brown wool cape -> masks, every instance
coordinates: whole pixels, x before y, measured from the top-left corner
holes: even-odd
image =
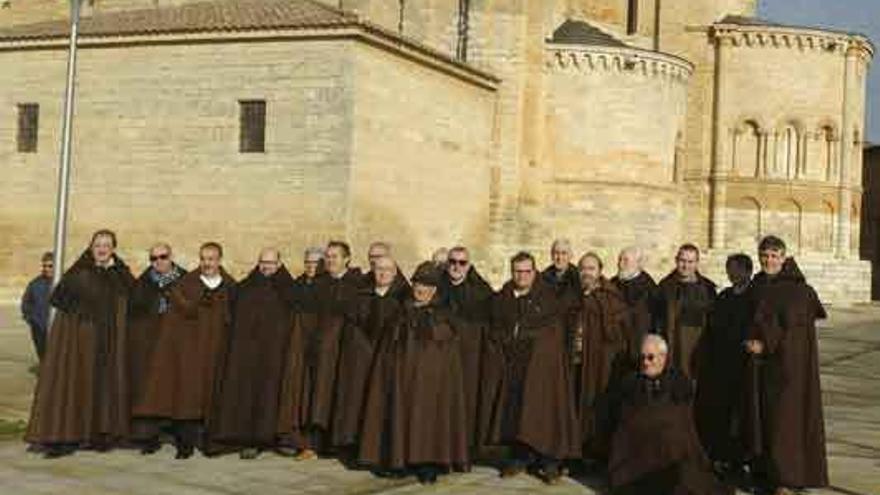
[[[221,268],[222,283],[216,289],[210,289],[200,280],[201,272],[197,270],[185,275],[170,291],[171,308],[166,319],[171,323],[160,328],[155,346],[148,364],[147,373],[148,379],[144,392],[135,403],[133,414],[137,417],[149,417],[179,420],[206,420],[210,413],[218,364],[228,342],[232,305],[236,281]]]
[[[481,445],[524,444],[542,456],[555,459],[561,459],[579,456],[581,447],[578,438],[578,427],[574,405],[562,318],[554,290],[537,280],[527,295],[515,298],[512,282],[508,282],[492,299],[491,324],[484,346],[479,431]]]
[[[41,365],[25,440],[29,443],[47,445],[64,443],[86,445],[111,445],[125,439],[129,435],[130,412],[130,396],[128,375],[127,306],[134,279],[125,263],[114,255],[113,264],[107,268],[97,267],[90,251],[85,251],[64,275],[51,296],[51,304],[58,310],[49,335],[46,355]]]
[[[698,273],[696,282],[690,283],[681,282],[678,273],[674,271],[662,280],[659,285],[660,302],[658,304],[658,325],[660,332],[668,342],[673,366],[688,377],[696,380],[699,366],[696,350],[702,334],[707,326],[716,295],[716,286],[712,281]]]
[[[611,279],[611,283],[617,287],[626,303],[628,312],[629,347],[633,354],[631,357],[634,365],[639,364],[635,362],[641,341],[644,336],[655,331],[656,318],[659,288],[653,278],[646,272],[642,271],[638,276],[628,280],[624,280],[616,276]]]
[[[239,447],[271,447],[277,443],[280,411],[289,401],[283,395],[283,385],[289,365],[289,348],[294,320],[294,281],[285,267],[281,266],[275,274],[266,277],[256,267],[236,288],[232,327],[224,360],[221,365],[209,429],[211,441],[218,444]]]
[[[605,392],[611,381],[619,378],[629,371],[628,347],[629,341],[628,316],[626,304],[616,287],[603,277],[599,282],[599,286],[589,294],[583,295],[568,311],[566,318],[566,327],[571,341],[576,333],[582,333],[583,344],[580,354],[580,379],[576,381],[578,385],[575,395],[576,406],[579,419],[581,439],[584,455],[590,457],[605,457],[607,449],[607,439],[596,426],[595,415],[596,402]]]
[[[461,349],[461,357],[465,379],[465,389],[467,409],[468,438],[471,445],[477,442],[477,425],[479,398],[482,347],[484,336],[488,329],[490,302],[493,292],[492,288],[479,274],[475,268],[471,268],[463,281],[457,285],[452,284],[447,273],[443,273],[439,290],[440,305],[447,307],[457,322],[458,338]]]
[[[469,464],[464,381],[462,370],[461,351],[454,326],[446,309],[433,304],[423,307],[415,307],[409,300],[398,311],[401,315],[393,321],[387,321],[374,367],[369,380],[359,455],[359,459],[363,464],[384,469],[398,469],[421,465],[460,467]]]
[[[700,379],[696,394],[695,405],[696,424],[703,446],[712,460],[737,461],[743,458],[742,428],[745,405],[745,380],[747,373],[747,355],[743,344],[747,337],[747,332],[754,318],[754,290],[750,287],[737,294],[732,287],[722,291],[715,303],[709,327],[704,333],[698,346],[698,354],[707,358],[699,360],[701,365],[698,375]]]
[[[807,284],[794,259],[789,258],[775,277],[759,274],[754,281],[756,308],[754,321],[749,331],[750,338],[764,342],[763,374],[760,379],[761,413],[761,424],[757,426],[763,438],[763,445],[757,448],[764,452],[769,478],[775,484],[788,487],[822,487],[828,485],[828,476],[816,330],[815,321],[826,317],[826,313],[814,289]]]
[[[604,422],[612,433],[608,470],[612,492],[616,495],[733,495],[733,490],[718,483],[702,450],[693,424],[692,407],[692,390],[690,379],[673,370],[667,370],[656,381],[632,372],[609,390],[608,408],[603,415],[608,420]]]
[[[316,278],[310,304],[304,305],[293,326],[289,371],[286,375],[285,390],[290,406],[280,418],[279,430],[291,435],[294,443],[299,447],[322,450],[332,446],[332,430],[338,381],[340,346],[344,326],[356,320],[358,295],[363,275],[356,269],[350,269],[340,278],[335,278],[324,272]],[[320,433],[320,439],[314,433]]]
[[[356,445],[361,424],[367,382],[372,365],[381,328],[377,323],[371,320],[371,310],[374,306],[389,306],[387,302],[381,303],[375,300],[392,299],[399,304],[410,297],[412,288],[399,270],[386,295],[380,296],[375,293],[375,283],[370,272],[370,280],[359,289],[354,304],[354,313],[349,315],[342,330],[340,345],[337,385],[335,389],[335,406],[333,410],[332,435],[331,441],[334,448]]]

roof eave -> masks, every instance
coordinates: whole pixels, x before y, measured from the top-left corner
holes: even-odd
[[[393,52],[489,90],[496,90],[501,80],[492,74],[456,60],[421,44],[389,33],[382,29],[363,22],[354,22],[303,27],[236,29],[215,29],[164,31],[158,30],[132,34],[81,34],[78,43],[80,48],[92,48],[116,46],[200,43],[224,43],[242,41],[256,42],[261,41],[321,39],[355,39]],[[43,36],[0,39],[0,52],[17,50],[66,49],[69,43],[68,35]]]

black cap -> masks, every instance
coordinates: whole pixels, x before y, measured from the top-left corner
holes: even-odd
[[[411,278],[411,282],[429,286],[439,286],[441,279],[441,272],[435,264],[429,260],[420,264],[416,269]]]

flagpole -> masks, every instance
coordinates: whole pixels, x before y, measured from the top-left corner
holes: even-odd
[[[77,60],[77,48],[81,0],[70,0],[70,30],[66,86],[62,127],[62,141],[55,216],[54,237],[54,262],[52,284],[53,288],[58,284],[64,271],[64,257],[66,241],[69,199],[69,189],[71,162],[72,136],[72,124],[74,108],[76,66]],[[54,307],[50,311],[50,328],[55,312]]]

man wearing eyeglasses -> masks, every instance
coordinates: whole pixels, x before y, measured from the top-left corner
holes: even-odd
[[[521,252],[512,258],[510,264],[512,279],[492,298],[491,323],[484,346],[482,405],[487,416],[481,430],[485,444],[507,446],[512,450],[501,471],[501,477],[516,476],[533,467],[547,484],[554,484],[561,479],[560,460],[577,456],[580,451],[576,418],[571,392],[570,372],[559,305],[554,289],[540,281],[534,258],[530,253]]]
[[[439,289],[441,304],[447,307],[455,318],[460,319],[459,336],[464,376],[474,378],[465,380],[465,392],[468,423],[468,439],[472,448],[478,447],[476,433],[479,385],[482,339],[487,329],[489,317],[489,302],[493,292],[492,288],[478,272],[471,262],[469,250],[463,246],[456,246],[448,251]]]
[[[680,493],[691,493],[705,495],[732,495],[733,489],[724,486],[715,479],[695,431],[692,413],[693,387],[691,381],[671,365],[667,343],[660,335],[651,334],[644,338],[640,348],[639,371],[631,373],[612,386],[608,393],[608,400],[602,419],[603,427],[612,433],[608,472],[613,493],[625,495],[670,495]]]
[[[130,329],[128,339],[130,363],[129,368],[133,410],[132,435],[144,454],[154,453],[160,448],[158,415],[153,414],[157,408],[156,402],[147,398],[147,387],[157,379],[152,362],[156,357],[156,348],[163,335],[175,331],[173,320],[170,316],[172,303],[169,294],[186,272],[183,268],[174,263],[171,246],[165,243],[158,243],[149,249],[149,265],[136,281],[129,302]],[[156,374],[168,372],[155,367]]]
[[[21,299],[20,308],[22,317],[30,328],[31,336],[38,359],[42,361],[44,355],[49,313],[49,301],[54,264],[54,256],[52,252],[45,252],[41,258],[41,270],[39,275],[30,281]]]

